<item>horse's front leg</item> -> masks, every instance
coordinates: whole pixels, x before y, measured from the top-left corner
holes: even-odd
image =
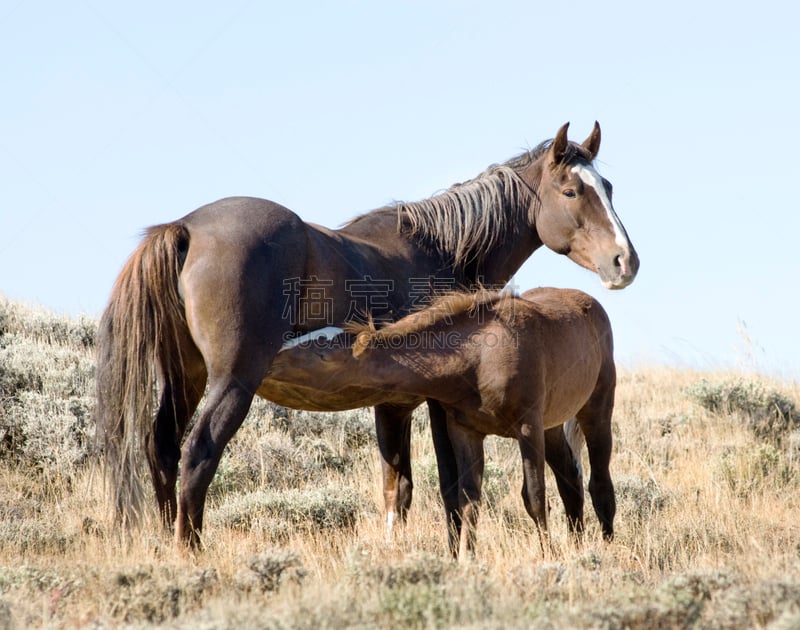
[[[381,459],[386,520],[386,531],[387,539],[391,536],[394,524],[397,519],[404,523],[411,505],[413,488],[410,455],[410,442],[412,413],[415,407],[407,407],[385,404],[375,406],[376,435]]]
[[[481,498],[481,491],[484,466],[484,451],[483,447],[484,435],[466,426],[461,420],[465,420],[458,413],[448,409],[447,418],[447,427],[457,465],[459,478],[458,493],[460,517],[462,525],[460,533],[456,534],[448,522],[448,536],[451,552],[456,559],[474,555],[477,523]]]

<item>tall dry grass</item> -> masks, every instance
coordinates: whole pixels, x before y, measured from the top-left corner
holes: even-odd
[[[476,559],[457,564],[448,560],[434,457],[424,414],[415,417],[413,437],[415,492],[410,522],[386,543],[382,518],[379,465],[369,410],[338,414],[293,413],[259,401],[228,450],[210,493],[204,553],[193,555],[175,548],[170,537],[151,524],[127,537],[112,528],[92,437],[94,322],[66,318],[0,300],[0,628],[57,627],[436,627],[613,628],[704,627],[800,627],[800,450],[794,405],[800,400],[799,385],[732,373],[702,373],[664,368],[624,369],[620,374],[615,415],[615,449],[611,467],[619,498],[615,542],[604,545],[591,507],[587,509],[588,536],[580,547],[570,541],[552,478],[548,480],[553,546],[544,552],[519,496],[522,476],[515,442],[487,439],[487,466]]]

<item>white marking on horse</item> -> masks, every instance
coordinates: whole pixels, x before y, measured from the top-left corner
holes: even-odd
[[[395,514],[393,510],[387,511],[386,520],[386,542],[389,543],[392,539],[393,529],[395,518]]]
[[[342,328],[329,326],[286,341],[281,347],[279,352],[283,351],[304,343],[315,341],[321,339],[329,340],[344,332]]]
[[[605,209],[615,234],[615,243],[628,254],[630,253],[629,248],[629,243],[622,225],[612,206],[601,177],[597,171],[590,165],[588,166],[579,164],[571,168],[572,172],[576,173],[584,183],[595,191]]]

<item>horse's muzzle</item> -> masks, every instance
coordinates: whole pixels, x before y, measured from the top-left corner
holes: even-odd
[[[640,263],[638,256],[634,249],[631,247],[619,251],[608,259],[597,265],[597,271],[604,286],[608,289],[617,290],[625,288],[633,282],[638,272]]]

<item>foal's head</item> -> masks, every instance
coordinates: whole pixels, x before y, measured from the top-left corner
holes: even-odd
[[[633,282],[639,267],[638,256],[612,206],[612,186],[595,169],[592,164],[599,150],[601,135],[597,122],[589,137],[580,145],[567,140],[568,123],[560,128],[553,141],[541,150],[541,154],[531,154],[532,160],[520,173],[524,180],[535,183],[536,194],[530,211],[541,241],[549,248],[568,257],[585,268],[597,272],[606,288],[621,289]]]

